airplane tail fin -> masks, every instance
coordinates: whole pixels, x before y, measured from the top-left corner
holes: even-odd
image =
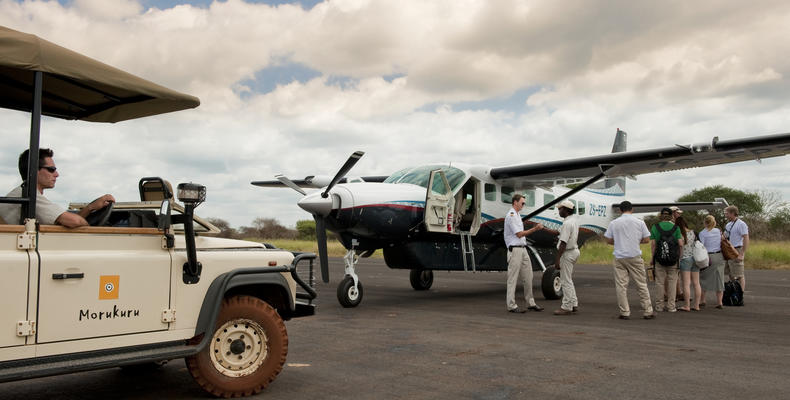
[[[590,188],[600,192],[606,192],[613,195],[625,195],[626,189],[626,181],[625,177],[614,177],[610,178],[606,178],[601,182],[594,184]],[[612,149],[612,153],[625,152],[627,149],[627,132],[617,129],[615,138]]]

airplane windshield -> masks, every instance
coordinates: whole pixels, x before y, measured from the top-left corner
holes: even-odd
[[[454,192],[465,180],[466,175],[462,170],[452,167],[437,165],[428,165],[404,169],[394,173],[383,182],[386,183],[395,183],[399,184],[406,183],[413,184],[427,188],[430,172],[437,169],[443,170],[450,185]]]

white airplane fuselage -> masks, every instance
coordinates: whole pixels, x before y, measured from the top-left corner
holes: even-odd
[[[298,204],[306,210],[323,218],[328,230],[336,233],[346,248],[364,251],[382,248],[388,267],[393,268],[437,270],[464,270],[463,257],[462,235],[471,236],[475,270],[503,271],[507,269],[506,254],[502,232],[504,217],[512,206],[510,200],[512,193],[524,194],[528,202],[521,212],[522,218],[570,189],[560,185],[544,188],[509,187],[490,178],[487,167],[458,164],[437,164],[412,168],[413,173],[398,171],[383,183],[366,182],[338,184],[330,191],[329,197],[323,199],[319,192],[309,193]],[[624,191],[618,186],[608,189],[585,189],[569,197],[575,202],[580,227],[579,244],[605,231],[612,218],[611,205],[623,199]],[[467,210],[454,210],[446,220],[446,229],[436,232],[426,231],[426,210],[427,178],[421,177],[419,173],[442,168],[452,177],[452,202]],[[547,264],[552,263],[557,235],[543,229],[527,238]],[[546,228],[558,230],[563,221],[555,208],[550,208],[524,221],[525,229],[541,222]],[[539,271],[541,266],[533,264],[533,268]],[[399,172],[405,178],[397,179]]]

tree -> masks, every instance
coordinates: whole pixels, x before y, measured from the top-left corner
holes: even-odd
[[[316,224],[314,220],[301,220],[296,222],[297,238],[301,240],[316,240]]]
[[[762,219],[763,204],[758,193],[751,193],[718,185],[693,190],[688,194],[684,195],[676,200],[680,202],[712,201],[716,198],[724,198],[731,205],[736,205],[739,209],[739,214],[745,218],[752,218],[756,217]],[[692,229],[698,230],[703,227],[703,220],[705,215],[709,214],[713,215],[720,226],[725,223],[724,214],[723,209],[712,209],[705,212],[688,211],[683,214],[684,218]]]
[[[208,221],[219,229],[220,229],[220,233],[216,237],[229,238],[234,238],[238,237],[238,232],[233,228],[230,225],[226,220],[219,218],[207,218]]]

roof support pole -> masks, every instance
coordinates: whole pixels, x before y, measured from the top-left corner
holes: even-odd
[[[597,175],[593,177],[581,184],[575,188],[560,196],[556,198],[550,202],[545,204],[541,207],[530,213],[521,220],[526,221],[535,216],[573,195],[578,192],[586,188],[605,176],[605,172],[602,172]]]
[[[28,199],[27,203],[22,205],[22,210],[21,215],[23,222],[25,218],[35,219],[36,212],[37,180],[38,167],[41,113],[42,109],[43,73],[40,71],[34,71],[34,84],[33,101],[31,117],[30,138],[29,146],[28,169],[24,187],[23,196]]]

